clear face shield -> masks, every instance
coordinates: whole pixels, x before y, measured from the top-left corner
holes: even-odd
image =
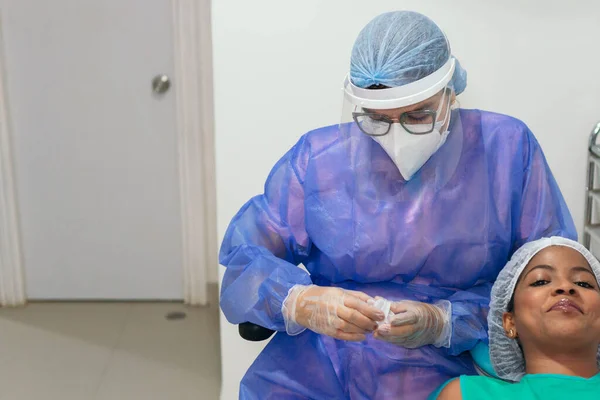
[[[379,143],[398,168],[404,179],[409,180],[445,142],[450,120],[450,107],[453,91],[448,86],[454,71],[455,62],[452,57],[442,68],[425,78],[401,87],[385,89],[364,89],[354,86],[347,77],[344,84],[344,101],[340,131],[345,136],[363,135]]]

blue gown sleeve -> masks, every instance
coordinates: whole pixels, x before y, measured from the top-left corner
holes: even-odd
[[[309,274],[298,266],[308,254],[311,244],[304,225],[304,192],[302,182],[305,154],[303,137],[275,166],[268,177],[263,195],[257,196],[247,202],[232,220],[225,235],[220,251],[220,263],[227,268],[222,283],[220,303],[222,311],[230,323],[237,324],[248,321],[273,330],[285,331],[285,323],[281,312],[282,304],[291,288],[297,284],[308,285],[312,283]]]
[[[513,252],[526,243],[543,237],[560,236],[577,241],[577,231],[568,208],[539,144],[532,133],[528,130],[528,161],[526,165],[521,201],[521,211],[516,222],[516,236],[513,241]]]
[[[522,182],[514,182],[520,186],[512,189],[521,194],[513,208],[515,210],[513,222],[513,243],[511,254],[525,243],[544,237],[555,236],[561,236],[577,240],[577,233],[570,213],[563,197],[547,163],[541,148],[532,133],[527,129],[523,152],[524,156],[524,169]],[[465,291],[459,291],[449,298],[452,305],[452,333],[449,351],[450,355],[456,355],[474,348],[479,341],[487,342],[488,338],[487,329],[487,317],[492,283],[483,283]]]

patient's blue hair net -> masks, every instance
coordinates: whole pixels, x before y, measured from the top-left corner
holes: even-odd
[[[382,85],[388,87],[395,87],[402,86],[428,76],[443,66],[451,56],[450,46],[445,35],[433,21],[421,14],[409,11],[397,11],[379,15],[366,25],[360,33],[353,47],[351,59],[350,77],[353,84],[362,88],[368,88],[373,85]],[[466,72],[460,65],[457,59],[455,71],[450,84],[454,89],[456,94],[463,92],[466,86]]]

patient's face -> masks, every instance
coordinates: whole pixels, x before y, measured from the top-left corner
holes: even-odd
[[[522,345],[534,344],[539,347],[544,345],[559,346],[566,343],[587,346],[600,344],[600,291],[595,276],[585,258],[577,251],[565,246],[552,246],[541,251],[533,257],[519,279],[514,294],[514,312],[512,313],[513,325]],[[505,328],[508,332],[511,327],[507,327],[507,318],[505,318]]]

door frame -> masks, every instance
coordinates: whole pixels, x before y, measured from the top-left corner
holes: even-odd
[[[23,259],[20,234],[16,187],[14,180],[14,173],[13,152],[11,139],[12,133],[7,95],[4,51],[2,30],[3,26],[0,13],[0,306],[20,306],[25,304],[26,300]]]
[[[171,0],[174,59],[174,81],[176,112],[176,133],[182,233],[183,289],[185,303],[194,306],[208,304],[208,284],[217,280],[218,263],[217,252],[215,157],[212,65],[211,0]],[[0,306],[18,306],[26,304],[25,267],[23,257],[16,185],[14,170],[14,157],[11,138],[15,133],[10,123],[10,109],[5,68],[1,61],[5,59],[3,50],[2,19],[0,14]]]
[[[216,186],[213,90],[211,8],[211,0],[172,0],[174,40],[174,59],[175,65],[174,82],[176,97],[178,148],[183,249],[184,299],[188,305],[206,305],[208,301],[208,285],[210,281],[217,281],[218,262],[217,251]]]

